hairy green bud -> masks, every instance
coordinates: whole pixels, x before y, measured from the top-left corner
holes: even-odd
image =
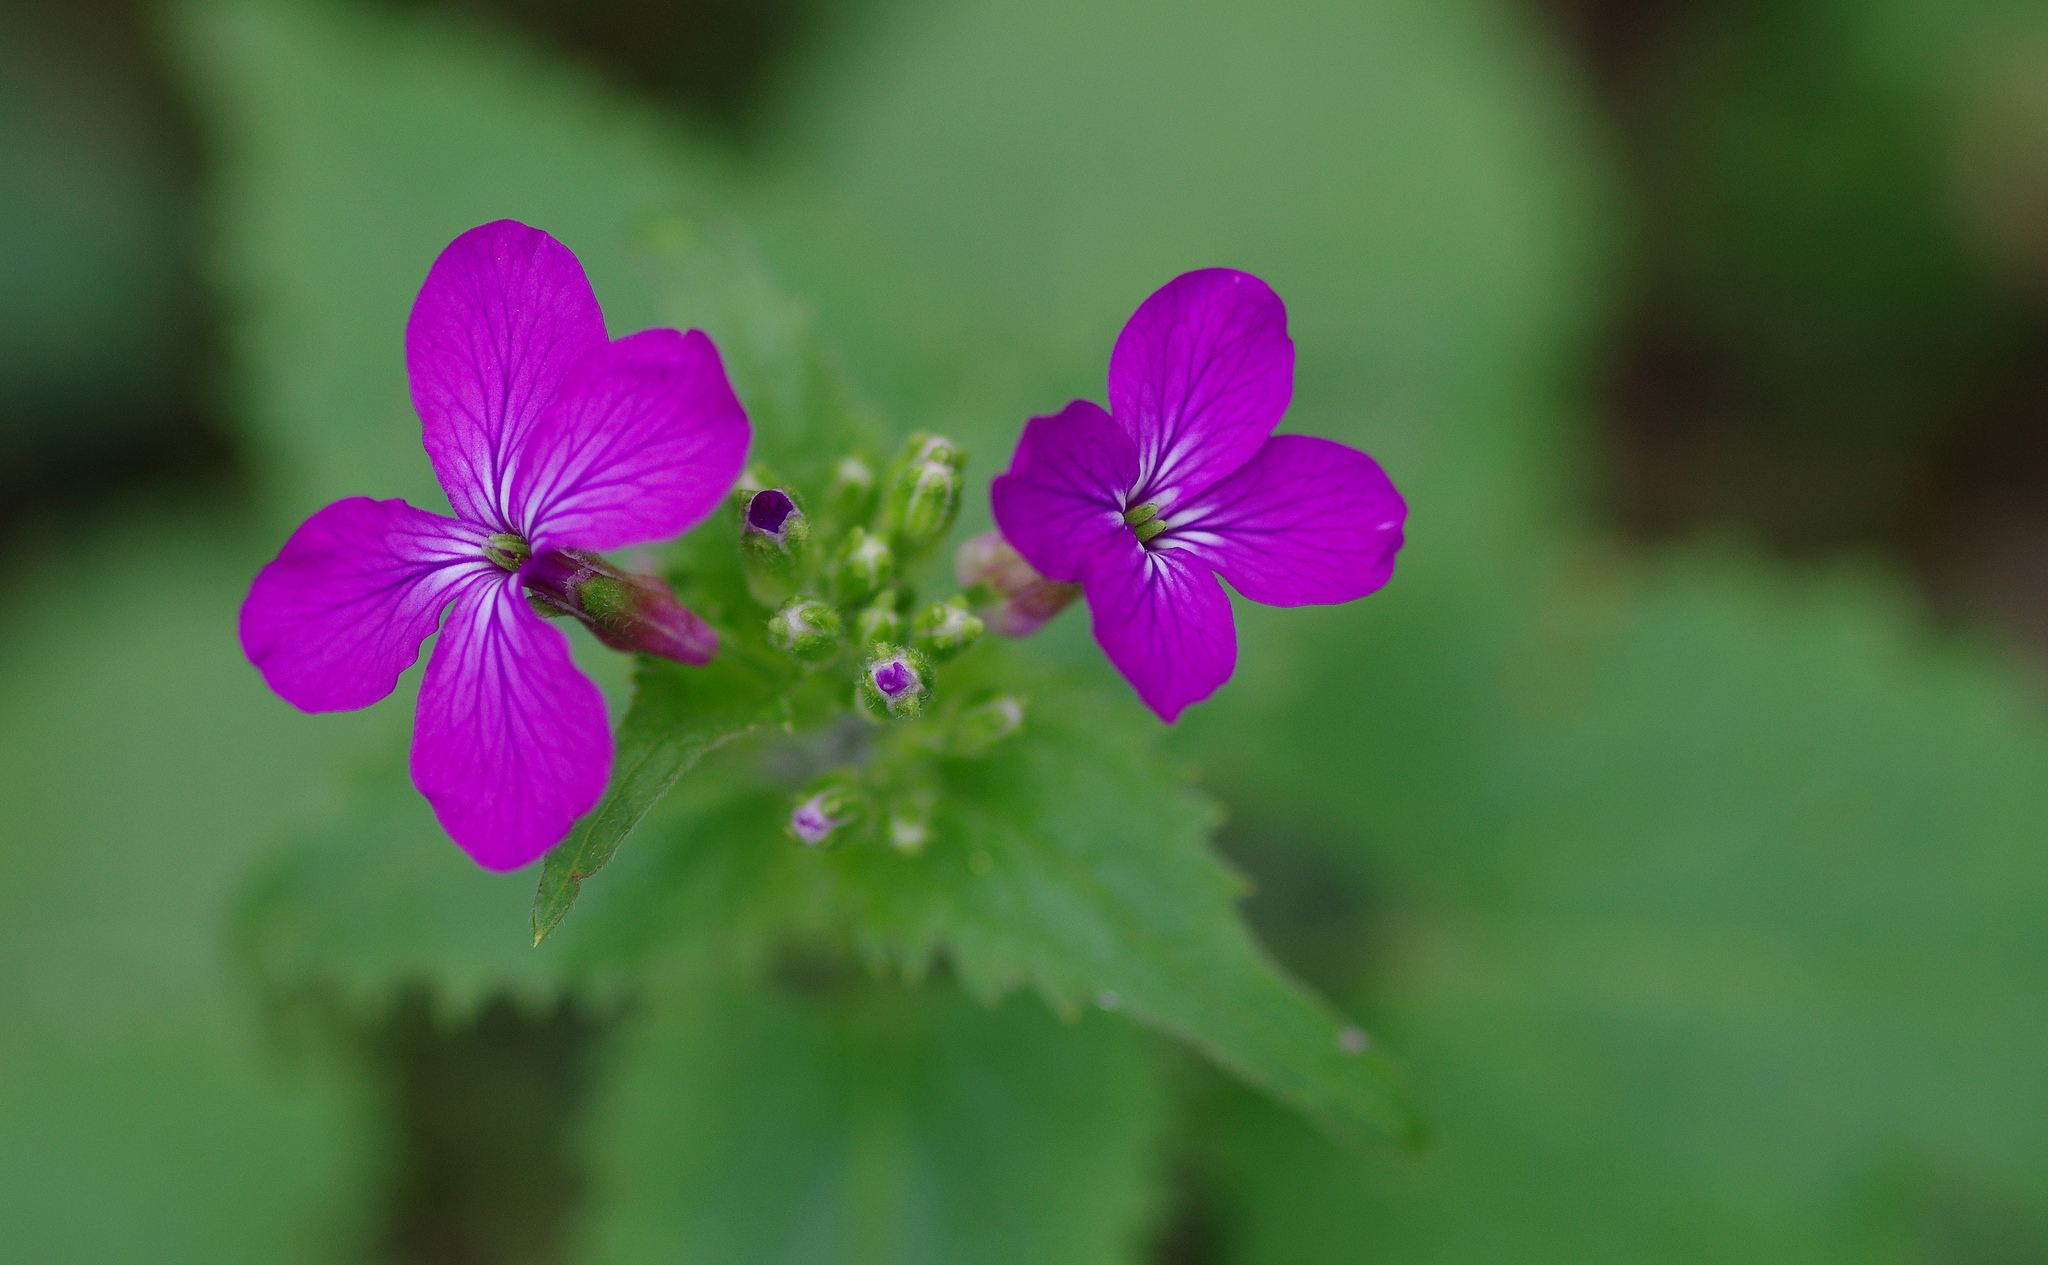
[[[909,719],[919,716],[932,695],[933,672],[928,659],[918,650],[885,644],[873,647],[861,669],[856,691],[856,700],[867,713],[877,719]]]
[[[932,813],[935,797],[931,790],[924,789],[898,796],[890,802],[886,816],[886,835],[891,847],[907,855],[916,855],[921,852],[930,838]]]
[[[959,712],[953,719],[946,746],[947,755],[973,757],[984,754],[990,747],[1020,730],[1024,720],[1024,702],[1017,695],[1005,694]]]
[[[839,551],[832,578],[835,595],[842,604],[853,605],[864,601],[882,590],[894,579],[896,557],[885,541],[856,526],[850,530]]]
[[[973,645],[982,635],[985,629],[984,621],[969,611],[964,597],[957,596],[947,601],[935,604],[919,612],[912,622],[912,645],[937,663],[952,658]]]
[[[842,838],[868,816],[869,807],[861,790],[842,774],[829,776],[798,793],[785,829],[790,837],[810,847],[825,848]]]
[[[827,520],[837,524],[865,522],[873,512],[878,488],[878,477],[873,467],[859,456],[849,455],[840,458],[835,464],[824,496],[823,513]]]
[[[740,504],[741,554],[750,592],[766,605],[789,596],[794,590],[801,565],[811,538],[811,524],[794,494],[783,487],[761,488]]]
[[[767,622],[767,639],[772,647],[803,663],[818,663],[830,658],[839,648],[843,629],[840,615],[834,608],[820,601],[799,597],[785,602]]]
[[[898,643],[904,640],[908,624],[898,608],[899,596],[896,590],[890,589],[876,594],[874,600],[855,617],[856,644],[864,646],[880,643]]]
[[[961,471],[966,461],[966,451],[946,437],[924,432],[912,434],[892,470],[881,511],[881,531],[906,555],[914,554],[938,542],[950,529],[960,507],[962,485]]]
[[[908,437],[903,456],[904,464],[909,465],[927,461],[936,461],[950,466],[957,471],[964,469],[967,461],[967,451],[948,437],[929,432],[919,431]]]

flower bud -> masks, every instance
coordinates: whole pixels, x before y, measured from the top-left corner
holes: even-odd
[[[918,651],[887,644],[875,646],[860,671],[856,699],[868,713],[878,719],[906,719],[918,716],[931,696],[932,671],[928,660]]]
[[[967,451],[949,438],[929,432],[919,431],[908,437],[903,457],[905,465],[913,465],[920,462],[933,461],[948,465],[957,471],[964,469],[967,461]]]
[[[876,594],[874,600],[857,615],[855,623],[857,644],[864,647],[878,643],[899,643],[904,640],[907,628],[906,621],[898,609],[898,592],[890,588]]]
[[[943,436],[920,432],[911,435],[893,470],[882,508],[881,528],[903,554],[913,554],[937,542],[950,529],[960,505],[965,450]]]
[[[862,527],[851,528],[839,552],[832,577],[835,595],[842,604],[852,605],[861,602],[883,589],[895,576],[895,555],[883,539],[869,535]]]
[[[659,577],[626,572],[596,554],[577,550],[554,550],[534,557],[522,573],[530,601],[540,613],[573,616],[585,624],[602,643],[618,651],[647,653],[696,666],[710,662],[719,646],[716,632],[677,599],[672,589]]]
[[[827,847],[848,828],[857,825],[867,813],[867,806],[858,790],[842,778],[830,778],[799,793],[786,825],[786,833],[808,847]]]
[[[953,719],[945,750],[948,755],[963,757],[978,757],[995,744],[1020,729],[1024,718],[1024,705],[1019,697],[1006,694],[961,711]]]
[[[889,805],[886,817],[886,835],[891,847],[907,855],[918,855],[930,838],[932,813],[935,797],[929,789],[920,791],[898,796]]]
[[[982,590],[988,600],[979,604],[979,612],[988,627],[1002,636],[1019,637],[1029,635],[1081,595],[1080,585],[1049,580],[1037,572],[997,531],[988,531],[963,542],[955,556],[955,575],[963,587]]]
[[[936,662],[942,662],[955,656],[974,644],[984,633],[984,622],[968,611],[964,597],[957,597],[935,604],[918,613],[912,622],[912,645]]]
[[[962,480],[959,472],[949,465],[939,462],[920,462],[904,469],[897,477],[884,508],[884,528],[910,554],[936,543],[950,528],[958,513]]]
[[[849,455],[840,458],[835,464],[824,497],[824,516],[837,524],[865,522],[873,512],[877,489],[877,476],[872,466],[857,456]]]
[[[744,501],[740,509],[741,551],[749,589],[757,600],[769,605],[791,594],[811,535],[811,524],[794,495],[781,487],[770,487],[756,491]]]
[[[830,658],[839,648],[842,631],[842,622],[837,610],[822,602],[800,597],[785,602],[767,622],[767,639],[772,647],[802,662],[817,663]]]

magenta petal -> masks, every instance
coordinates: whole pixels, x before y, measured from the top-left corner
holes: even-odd
[[[577,258],[546,232],[503,219],[462,233],[435,261],[414,304],[406,333],[406,356],[414,404],[423,422],[423,443],[455,511],[461,517],[509,529],[503,494],[508,462],[572,368],[607,337],[599,306]]]
[[[673,537],[693,526],[715,508],[740,475],[750,439],[750,426],[710,339],[701,332],[653,328],[594,349],[568,377],[513,461],[506,505],[512,523],[539,551],[552,548],[603,550]]]
[[[1146,551],[1131,537],[1127,550],[1121,550],[1112,564],[1097,567],[1085,586],[1096,640],[1150,709],[1171,725],[1186,706],[1208,697],[1230,677],[1235,665],[1236,647],[1232,611],[1221,585],[1205,565],[1176,551]]]
[[[1291,398],[1294,354],[1282,301],[1257,277],[1224,268],[1185,273],[1150,296],[1124,326],[1111,357],[1108,382],[1111,413],[1137,444],[1142,472],[1136,501],[1157,502],[1167,511],[1238,468],[1255,453],[1284,413]]]
[[[1350,601],[1377,590],[1389,580],[1402,539],[1407,506],[1377,462],[1356,449],[1321,438],[1285,435],[1272,437],[1243,467],[1202,493],[1193,504],[1173,513],[1171,528],[1155,540],[1155,547],[1191,554],[1217,570],[1243,595],[1258,602],[1283,606]]]
[[[400,500],[379,501],[360,497],[339,501],[315,513],[293,533],[276,558],[257,574],[239,615],[239,634],[246,655],[276,693],[303,710],[317,712],[362,708],[390,694],[399,676],[416,661],[419,645],[437,627],[443,607],[460,590],[488,574],[504,574],[482,556],[484,529],[414,508]]]
[[[1137,478],[1137,453],[1131,441],[1099,406],[1077,399],[1057,415],[1029,419],[1007,472],[991,481],[992,512],[1004,538],[1042,575],[1062,582],[1080,582],[1098,562],[1137,542],[1122,519],[1126,498]]]
[[[513,870],[538,858],[565,835],[576,818],[593,807],[604,792],[613,755],[601,692],[571,662],[566,638],[532,612],[515,577],[506,575],[501,582],[470,587],[452,607],[426,672],[418,706],[410,769],[416,786],[431,803],[443,828],[477,863],[491,870]]]

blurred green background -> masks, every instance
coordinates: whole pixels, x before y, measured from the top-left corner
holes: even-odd
[[[0,855],[18,878],[0,944],[0,1259],[42,1262],[324,1261],[2013,1262],[2048,1260],[2048,382],[2048,6],[2016,0],[1052,0],[1026,7],[983,0],[9,0],[0,6],[0,536],[13,569],[0,630]],[[547,227],[586,260],[614,333],[678,319],[638,262],[645,225],[675,211],[734,224],[815,317],[884,430],[944,429],[971,447],[978,490],[1028,415],[1101,390],[1109,345],[1133,306],[1176,272],[1216,264],[1257,271],[1287,300],[1301,368],[1288,428],[1343,438],[1379,456],[1412,504],[1408,551],[1386,592],[1343,609],[1241,609],[1238,676],[1167,740],[1231,812],[1218,846],[1257,881],[1246,914],[1282,961],[1365,1021],[1408,1070],[1435,1134],[1422,1151],[1348,1151],[1169,1044],[1104,1015],[1065,1025],[1027,996],[988,1011],[938,979],[914,989],[795,960],[759,989],[681,977],[644,992],[578,976],[524,942],[532,879],[470,870],[404,796],[363,854],[384,922],[341,950],[308,923],[290,980],[256,969],[245,911],[299,840],[328,829],[409,732],[409,694],[351,717],[302,717],[266,692],[232,635],[245,582],[305,513],[343,494],[438,499],[405,395],[400,331],[419,277],[456,232],[504,215]],[[1071,613],[1029,646],[1120,691]],[[625,668],[578,643],[616,699]]]

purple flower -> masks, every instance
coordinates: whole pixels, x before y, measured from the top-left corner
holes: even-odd
[[[571,663],[566,638],[529,607],[526,586],[575,614],[598,590],[568,586],[595,564],[585,553],[675,536],[716,507],[741,470],[751,430],[708,337],[658,328],[609,341],[596,299],[574,254],[545,233],[506,219],[465,232],[436,259],[414,305],[406,333],[407,366],[426,449],[457,516],[449,519],[394,500],[352,498],[327,506],[307,520],[256,578],[239,618],[242,647],[272,688],[294,706],[314,712],[361,708],[387,696],[429,635],[442,628],[418,697],[411,776],[452,838],[486,869],[512,870],[537,858],[598,800],[609,778],[612,742],[600,693]],[[651,620],[676,656],[701,663],[715,647],[715,634],[678,606],[671,610],[615,569],[599,577],[633,596],[634,608],[611,623],[625,637]]]
[[[993,514],[1005,538],[1045,578],[1082,585],[1099,645],[1149,706],[1170,724],[1188,704],[1207,698],[1232,674],[1237,654],[1231,609],[1217,573],[1249,600],[1281,606],[1350,601],[1379,589],[1391,575],[1407,511],[1379,464],[1362,452],[1322,438],[1271,434],[1291,398],[1294,355],[1283,304],[1259,278],[1213,268],[1181,275],[1148,298],[1126,324],[1115,345],[1108,374],[1109,412],[1086,400],[1027,423],[1009,470],[992,482]]]

